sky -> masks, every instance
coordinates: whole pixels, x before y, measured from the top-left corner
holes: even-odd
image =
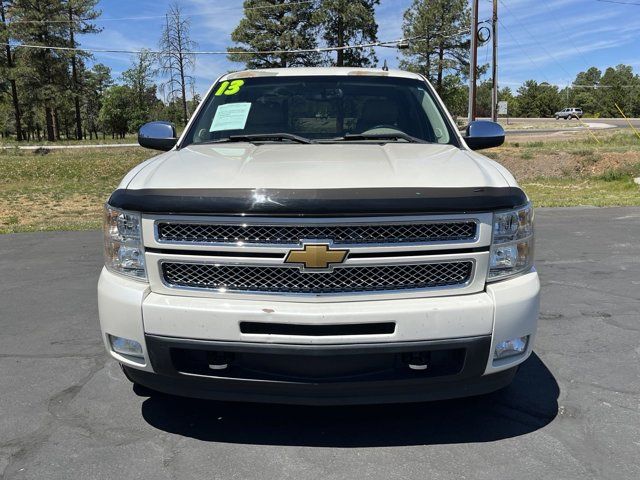
[[[533,79],[563,86],[571,83],[577,73],[593,66],[603,69],[622,63],[633,65],[635,72],[640,74],[640,48],[637,43],[640,27],[640,5],[626,5],[595,0],[498,0],[499,14],[499,85],[515,88],[525,80]],[[83,47],[134,50],[142,48],[156,49],[164,20],[163,16],[171,0],[100,0],[98,7],[103,13],[96,22],[103,30],[98,34],[85,36],[78,39]],[[178,0],[191,21],[192,37],[198,44],[200,50],[224,50],[231,45],[230,34],[243,15],[242,0]],[[381,0],[376,12],[376,18],[379,25],[379,41],[401,39],[403,13],[413,0]],[[196,91],[202,94],[218,76],[229,71],[243,69],[243,64],[229,62],[224,55],[216,56],[197,56],[195,73]],[[109,65],[115,78],[128,68],[132,60],[132,55],[109,53],[94,53],[94,61]],[[399,51],[388,48],[377,48],[380,65],[386,59],[390,68],[398,67]],[[480,0],[480,21],[491,18],[492,0]],[[490,63],[491,55],[490,42],[479,49],[479,63]],[[616,0],[632,3],[636,0]]]

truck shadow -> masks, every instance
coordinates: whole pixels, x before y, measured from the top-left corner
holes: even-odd
[[[487,442],[523,435],[537,430],[549,424],[557,415],[559,388],[553,376],[535,352],[523,365],[511,385],[504,390],[481,397],[427,403],[368,406],[316,407],[217,402],[176,397],[155,393],[142,403],[142,415],[151,426],[164,431],[205,441],[245,444],[335,447],[370,447]]]

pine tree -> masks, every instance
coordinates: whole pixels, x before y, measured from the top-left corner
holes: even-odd
[[[69,48],[77,48],[78,44],[76,40],[77,35],[97,33],[100,31],[91,21],[97,18],[100,14],[95,8],[98,0],[66,0],[66,12],[68,16],[69,44]],[[82,86],[79,73],[79,69],[83,68],[82,62],[89,56],[86,52],[80,51],[71,51],[69,55],[71,67],[71,85],[74,97],[76,139],[83,139],[83,133],[80,103],[80,98],[82,90]]]
[[[532,118],[545,117],[552,117],[554,113],[559,109],[558,104],[559,106],[562,102],[557,85],[551,85],[546,82],[539,83],[534,80],[527,80],[517,89],[518,97],[518,102],[520,110],[520,116]]]
[[[35,107],[44,109],[47,140],[54,141],[60,138],[60,123],[57,117],[58,107],[69,82],[67,53],[51,49],[33,49],[24,48],[16,50],[17,63],[22,64],[25,89],[30,92],[30,103]],[[14,37],[22,43],[57,47],[68,47],[68,18],[65,6],[60,0],[14,0],[11,10],[11,21],[20,27],[12,29]]]
[[[623,64],[620,64],[615,67],[610,67],[605,70],[601,78],[600,86],[604,88],[598,90],[597,97],[603,116],[610,117],[621,117],[618,107],[620,107],[626,115],[633,116],[637,114],[640,95],[640,91],[638,83],[638,77],[634,75],[632,66]]]
[[[93,66],[91,70],[86,71],[84,77],[84,87],[83,106],[86,128],[89,134],[89,138],[92,139],[94,134],[98,140],[99,118],[99,113],[102,106],[102,100],[105,92],[113,83],[111,76],[111,70],[105,65],[98,63]]]
[[[186,125],[189,115],[186,93],[187,87],[194,79],[189,74],[195,67],[195,55],[188,53],[196,49],[198,44],[190,39],[190,23],[189,18],[182,15],[181,7],[175,2],[170,5],[166,18],[166,24],[160,42],[161,53],[159,58],[161,73],[169,79],[161,86],[166,92],[166,100],[169,104],[177,98],[181,98],[182,110],[182,123]]]
[[[244,63],[247,68],[280,68],[304,66],[316,66],[321,64],[322,59],[320,54],[316,52],[293,53],[289,50],[308,50],[317,48],[316,34],[317,28],[313,21],[313,13],[317,7],[316,2],[301,2],[297,0],[244,0],[244,16],[238,25],[232,33],[231,38],[237,45],[229,49],[229,61]],[[250,52],[255,51],[288,51],[285,53],[238,54],[234,51]]]
[[[328,47],[337,47],[335,58],[331,63],[336,66],[369,67],[377,65],[377,58],[372,48],[354,49],[339,49],[347,45],[373,43],[377,41],[378,26],[375,20],[375,6],[379,4],[379,0],[322,0],[319,8],[314,16],[315,21],[321,26],[324,39]]]
[[[104,93],[99,118],[103,128],[111,133],[112,137],[124,138],[127,132],[131,130],[131,122],[136,114],[132,111],[135,107],[132,105],[131,100],[134,94],[131,88],[126,85],[116,85],[107,89]]]
[[[404,37],[411,38],[408,49],[402,51],[404,57],[400,63],[401,68],[423,74],[435,84],[436,89],[439,93],[443,93],[443,80],[446,74],[467,75],[469,71],[470,13],[467,0],[414,0],[412,5],[404,14],[403,31]]]
[[[15,121],[16,137],[17,141],[22,141],[22,135],[21,114],[16,81],[16,72],[14,54],[9,44],[11,36],[7,22],[7,11],[12,5],[11,0],[0,0],[0,42],[6,44],[2,50],[2,54],[0,54],[0,66],[4,71],[2,76],[9,79]]]

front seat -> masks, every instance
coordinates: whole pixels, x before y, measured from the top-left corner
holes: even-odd
[[[399,112],[398,105],[394,102],[388,99],[379,100],[371,99],[365,102],[362,108],[361,114],[356,124],[355,133],[362,133],[367,131],[378,125],[390,125],[398,127]]]
[[[281,105],[275,102],[254,102],[251,107],[245,127],[244,132],[248,134],[259,133],[280,133],[287,132],[285,119]]]

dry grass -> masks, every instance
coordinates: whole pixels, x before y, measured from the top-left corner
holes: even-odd
[[[615,206],[640,206],[640,186],[634,183],[632,179],[626,176],[620,177],[614,176],[614,178],[602,177],[574,179],[566,178],[540,178],[534,181],[525,182],[521,184],[536,206],[541,207],[594,206],[600,207]]]
[[[612,171],[618,171],[630,175],[640,175],[640,140],[630,132],[622,130],[614,132],[598,132],[599,144],[587,134],[565,137],[548,136],[545,140],[513,141],[510,136],[504,146],[484,152],[484,154],[498,161],[509,169],[520,182],[538,178],[567,178],[600,176]]]
[[[12,150],[0,151],[0,233],[43,230],[98,228],[101,206],[129,169],[154,154],[140,148],[123,148],[119,149],[94,149],[52,150],[47,153],[40,152]]]
[[[100,227],[102,205],[122,178],[133,166],[154,155],[152,151],[136,148],[119,148],[115,149],[82,149],[39,151],[0,150],[0,233],[46,230],[91,229]],[[510,142],[504,146],[485,153],[510,169],[537,206],[566,206],[589,205],[599,206],[640,205],[640,187],[633,182],[633,177],[640,177],[640,141],[628,132],[606,133],[602,132],[600,146],[586,138],[553,139],[548,141]]]

